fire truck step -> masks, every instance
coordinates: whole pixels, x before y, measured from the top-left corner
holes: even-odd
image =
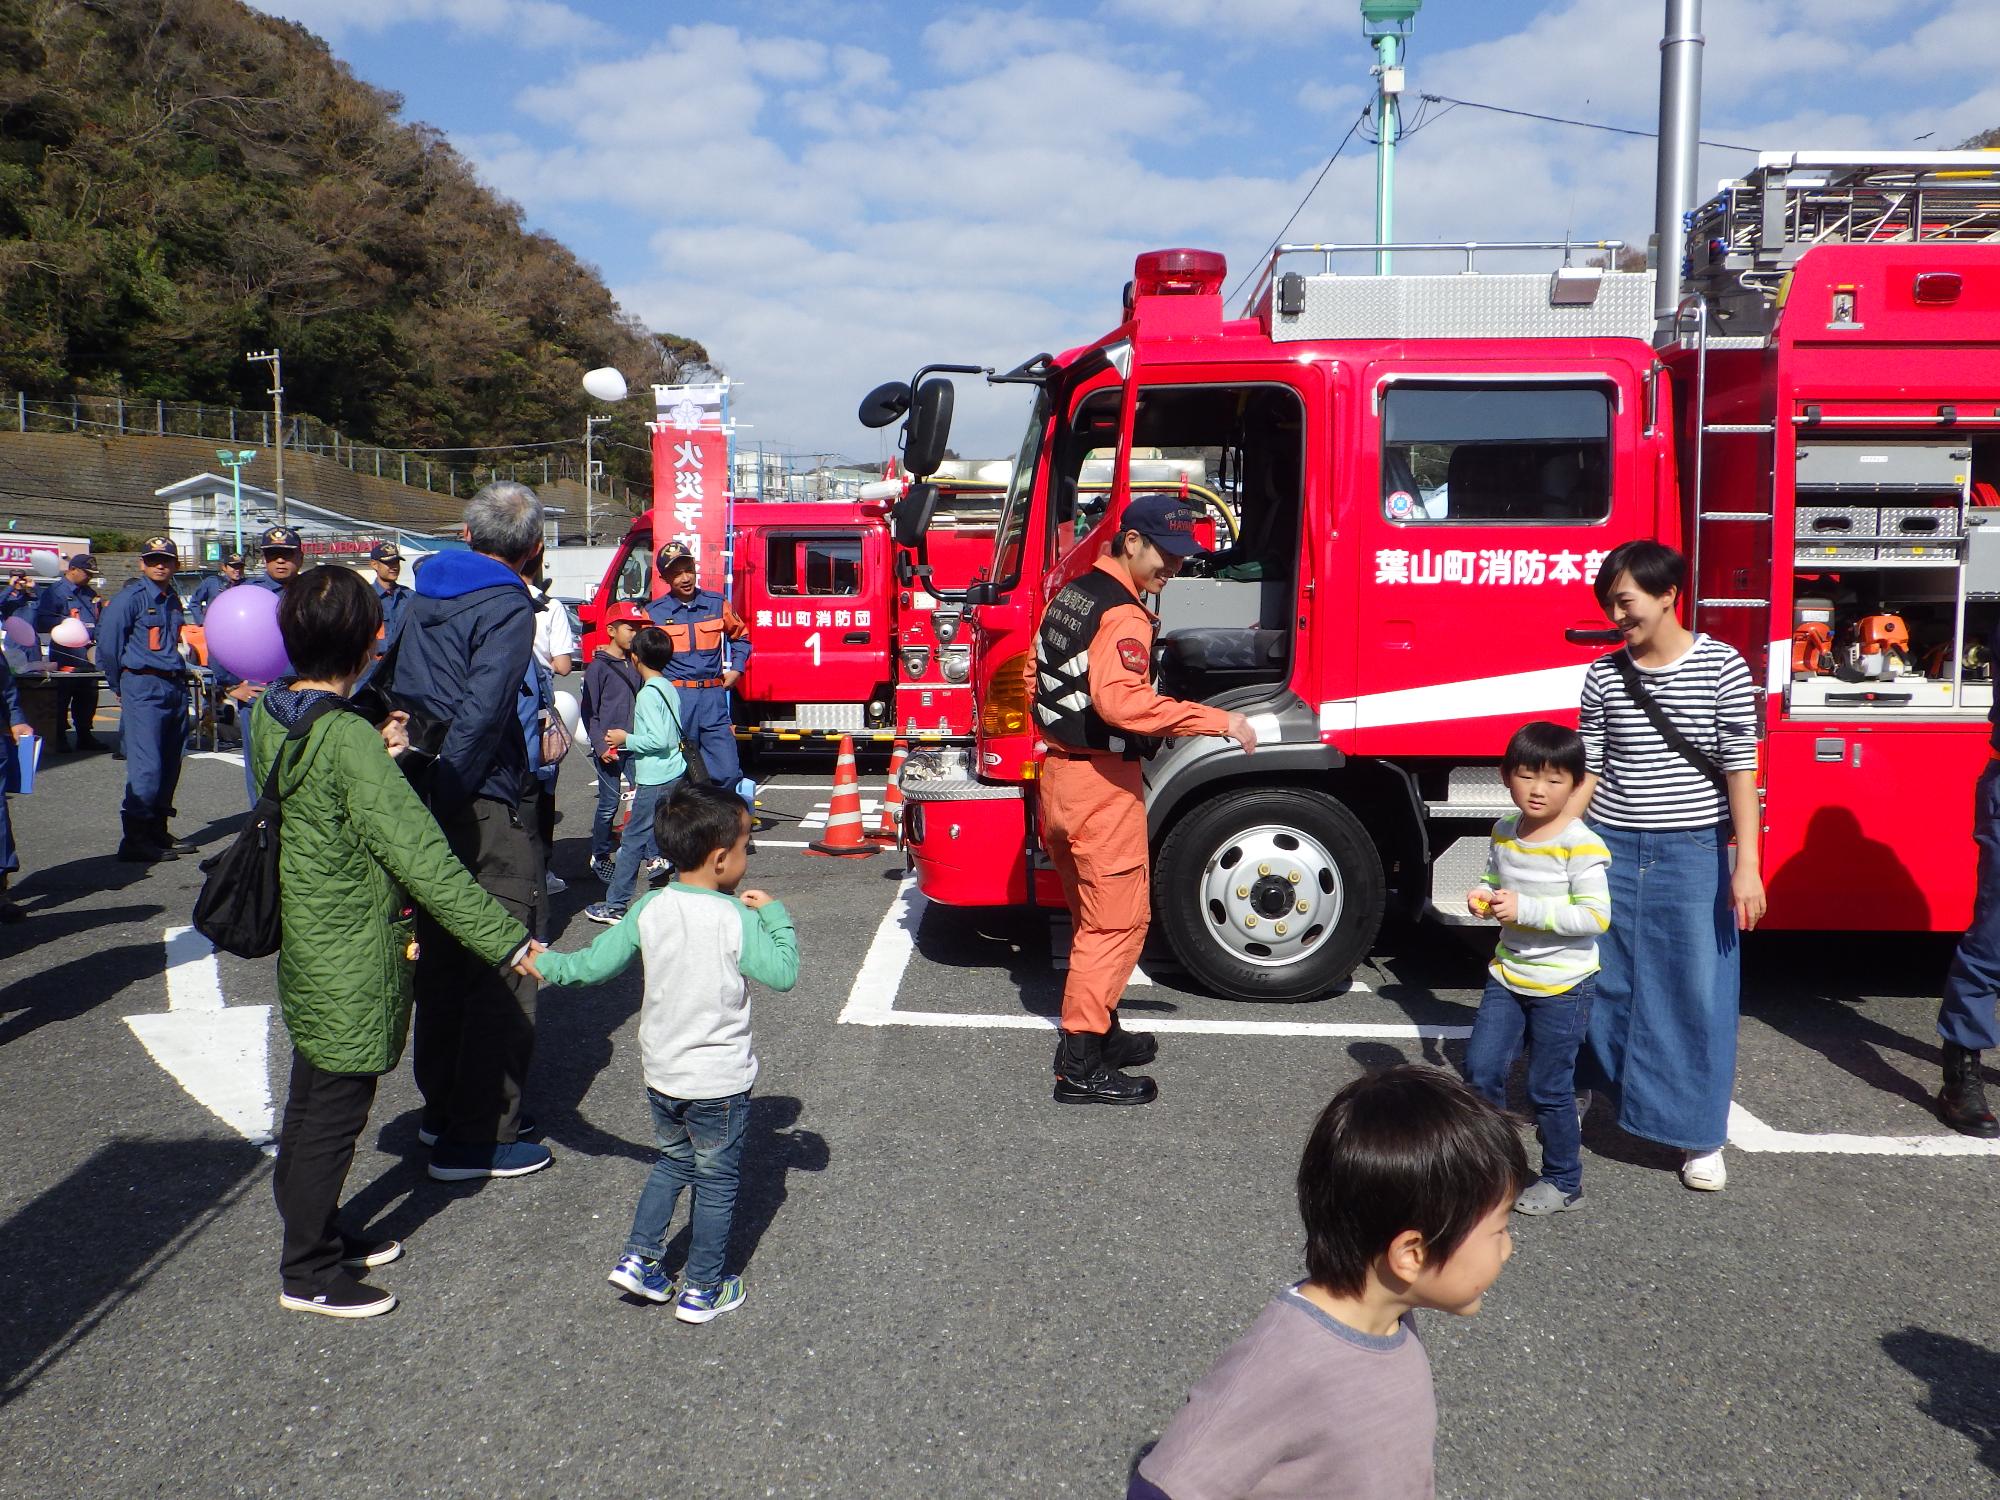
[[[1741,512],[1714,511],[1700,513],[1701,521],[1736,522],[1768,522],[1774,518],[1772,512]]]
[[[1769,423],[1755,424],[1721,424],[1705,424],[1702,430],[1704,434],[1721,435],[1770,434],[1775,431],[1774,425]]]
[[[1426,812],[1433,818],[1476,817],[1492,818],[1511,808],[1512,802],[1498,767],[1459,767],[1449,773],[1446,799],[1442,801],[1426,801]]]
[[[1490,832],[1458,838],[1438,854],[1431,867],[1431,911],[1439,921],[1448,925],[1475,925],[1485,920],[1474,915],[1466,905],[1464,896],[1483,877],[1490,849]]]
[[[1769,608],[1770,603],[1769,599],[1743,598],[1699,598],[1696,602],[1698,608],[1741,609],[1760,609]]]

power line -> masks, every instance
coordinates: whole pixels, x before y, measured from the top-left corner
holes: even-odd
[[[1434,102],[1486,111],[1500,114],[1642,138],[1657,139],[1657,132],[1562,117],[1531,111],[1459,99],[1439,94],[1426,93],[1419,95],[1424,102]],[[1697,144],[1710,147],[1759,154],[1764,148],[1740,144],[1702,139]]]
[[[1362,121],[1368,117],[1369,110],[1364,108],[1351,124],[1340,142],[1329,157],[1312,184],[1272,241],[1239,280],[1234,289],[1225,295],[1224,302],[1228,303],[1263,265],[1302,212],[1346,146],[1353,138]]]

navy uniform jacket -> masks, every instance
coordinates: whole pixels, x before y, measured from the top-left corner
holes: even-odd
[[[246,577],[243,584],[250,586],[261,587],[272,593],[283,593],[286,583],[275,580],[266,572],[260,572]]]
[[[187,605],[187,611],[192,624],[204,624],[208,608],[221,593],[236,585],[219,573],[202,580],[191,593]]]
[[[647,606],[648,615],[668,633],[675,652],[664,673],[672,681],[697,681],[719,678],[725,670],[742,671],[752,650],[743,624],[717,591],[698,590],[692,600],[684,602],[670,591]]]
[[[120,692],[123,673],[140,669],[183,676],[188,669],[177,648],[184,614],[179,596],[170,585],[159,589],[145,581],[121,591],[104,609],[97,631],[98,664],[112,693]]]
[[[9,587],[0,597],[0,619],[9,618],[26,610],[33,608],[36,603],[36,597],[32,590],[15,587]]]
[[[382,631],[379,638],[384,644],[395,636],[398,624],[412,594],[412,590],[407,586],[399,583],[386,590],[377,582],[374,586],[382,612]]]
[[[93,628],[99,622],[100,599],[88,583],[77,584],[64,577],[52,582],[42,589],[36,605],[33,624],[38,631],[46,634],[64,619],[74,616]],[[51,645],[50,660],[57,665],[88,669],[92,665],[87,651]]]

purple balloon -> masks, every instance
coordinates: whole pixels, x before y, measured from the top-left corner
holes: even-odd
[[[277,594],[258,586],[241,586],[225,590],[210,604],[205,621],[207,646],[211,661],[246,683],[267,684],[292,673],[279,628]]]
[[[4,623],[0,623],[0,634],[7,642],[21,647],[25,650],[34,646],[37,640],[36,633],[31,623],[19,614],[5,619]]]

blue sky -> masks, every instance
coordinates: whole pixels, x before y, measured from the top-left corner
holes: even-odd
[[[1018,6],[935,6],[868,0],[689,5],[663,0],[257,0],[319,33],[362,79],[403,95],[406,118],[436,125],[528,219],[600,268],[621,301],[655,328],[700,337],[736,381],[745,439],[792,450],[879,457],[881,439],[852,420],[860,393],[931,358],[1003,365],[1092,337],[1113,322],[1134,253],[1180,243],[1224,249],[1235,277],[1255,264],[1363,105],[1371,86],[1357,8],[1340,0],[1086,0]],[[1704,135],[1771,149],[1941,148],[2000,121],[2000,29],[1990,0],[1708,0]],[[1642,242],[1650,226],[1653,144],[1461,108],[1437,112],[1400,155],[1398,238],[1622,237]],[[1657,0],[1425,0],[1409,58],[1410,90],[1642,128],[1654,122],[1662,7]],[[1329,173],[1290,237],[1360,239],[1372,233],[1372,161],[1357,139]],[[971,457],[1012,449],[1020,395],[963,391],[956,446]],[[1704,188],[1752,158],[1709,150],[1701,166]]]

